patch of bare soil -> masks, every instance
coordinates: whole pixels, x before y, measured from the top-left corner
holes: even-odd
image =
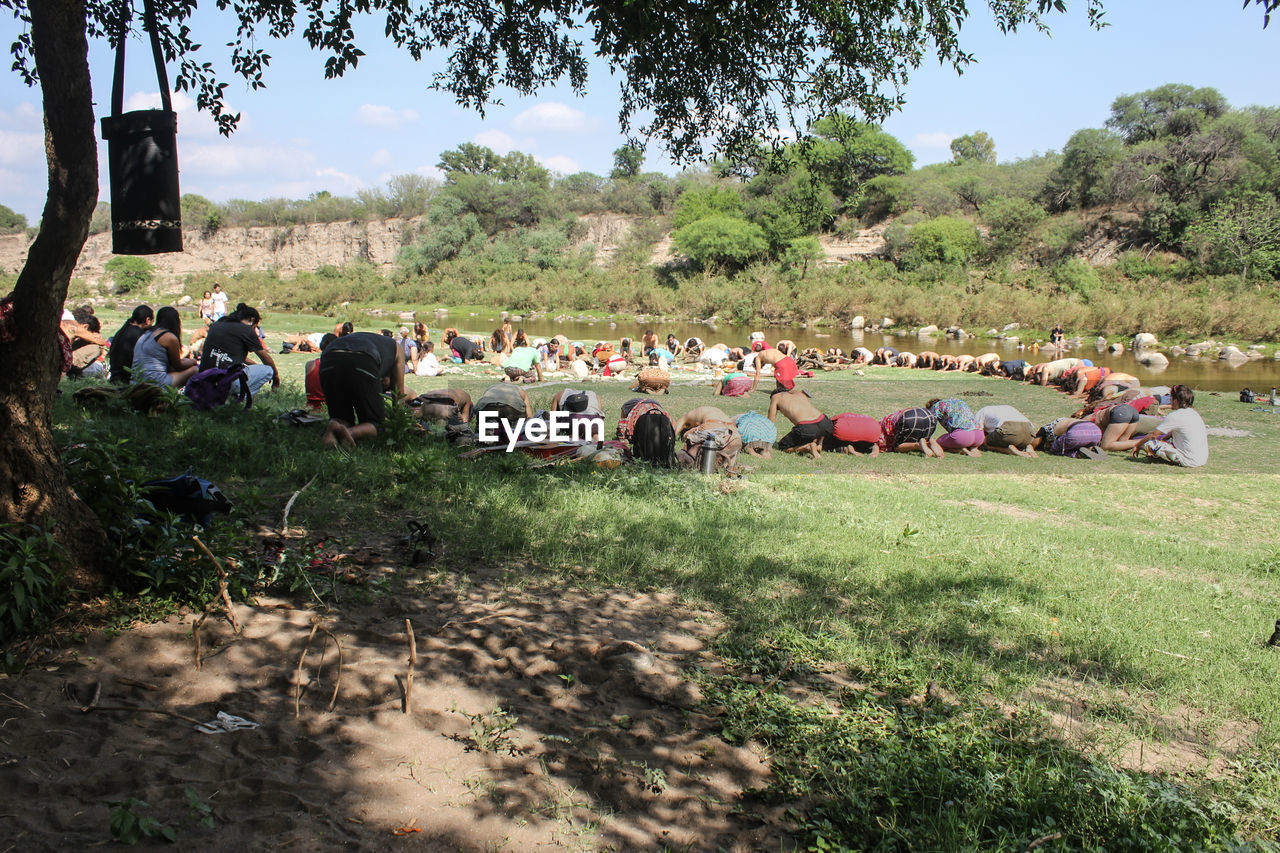
[[[1161,712],[1150,699],[1123,691],[1105,689],[1098,685],[1062,678],[1042,679],[1025,697],[1046,710],[1051,728],[1065,740],[1087,750],[1102,753],[1119,767],[1143,772],[1178,775],[1193,769],[1213,778],[1227,774],[1230,760],[1254,748],[1261,727],[1254,721],[1214,722],[1201,710],[1185,706]],[[1135,736],[1135,729],[1141,730],[1149,736]]]
[[[466,586],[447,578],[421,581],[407,593],[328,613],[278,599],[235,608],[244,628],[237,636],[225,619],[209,618],[199,630],[199,669],[190,615],[108,636],[98,633],[77,648],[55,651],[23,675],[0,680],[0,836],[9,850],[62,850],[107,842],[111,804],[134,796],[150,805],[138,810],[178,829],[182,850],[388,850],[403,845],[429,850],[532,850],[785,849],[790,845],[781,827],[742,813],[741,791],[768,784],[767,766],[755,752],[723,742],[715,720],[698,711],[699,692],[684,670],[716,666],[705,645],[718,628],[708,616],[681,606],[670,596],[613,590],[598,594],[534,582],[516,589],[494,574],[474,573]],[[211,721],[222,711],[259,724],[256,728],[212,734],[198,732],[190,720]],[[214,810],[215,828],[200,827],[183,796],[187,785]],[[408,692],[409,651],[406,621],[412,626],[417,660]]]

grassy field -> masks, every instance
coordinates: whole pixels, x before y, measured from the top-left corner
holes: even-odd
[[[237,520],[274,523],[289,497],[315,476],[291,512],[296,524],[346,540],[403,533],[405,519],[427,519],[440,536],[444,564],[510,566],[513,585],[532,571],[578,585],[671,590],[724,616],[723,672],[695,674],[729,734],[764,746],[778,781],[761,799],[792,805],[795,824],[817,849],[1017,849],[1060,832],[1050,849],[1226,849],[1238,838],[1266,847],[1279,831],[1280,649],[1267,648],[1280,596],[1280,478],[1269,454],[1280,433],[1280,415],[1256,411],[1226,395],[1200,394],[1196,404],[1210,426],[1248,431],[1248,437],[1211,437],[1211,464],[1191,471],[1112,458],[1103,463],[1052,458],[885,455],[873,460],[828,454],[817,460],[778,455],[736,480],[628,466],[609,472],[579,465],[537,469],[503,453],[465,462],[441,439],[399,426],[349,458],[320,448],[319,431],[281,426],[274,414],[301,405],[302,356],[278,356],[287,383],[246,412],[227,409],[205,417],[184,408],[152,418],[117,409],[84,410],[61,395],[57,430],[63,443],[124,441],[158,477],[192,466],[237,499]],[[1016,406],[1038,423],[1074,408],[1058,391],[999,380],[875,368],[822,375],[806,383],[823,411],[883,414],[941,395]],[[718,399],[691,374],[678,376],[663,404],[675,414],[714,401],[731,414],[768,407],[768,394]],[[474,372],[408,383],[417,391],[453,384],[477,396],[497,375]],[[609,414],[630,396],[629,383],[594,382]],[[536,406],[545,407],[559,385],[529,388]]]

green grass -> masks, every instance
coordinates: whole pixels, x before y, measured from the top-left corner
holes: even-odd
[[[318,478],[292,509],[291,522],[348,539],[403,533],[405,519],[426,519],[441,536],[446,564],[526,565],[584,586],[669,589],[724,616],[726,671],[705,681],[730,736],[754,739],[766,748],[778,780],[762,797],[792,804],[796,823],[814,842],[861,849],[1017,849],[1060,830],[1063,849],[1179,849],[1224,847],[1232,834],[1264,842],[1280,828],[1280,683],[1275,676],[1280,651],[1263,646],[1278,613],[1280,553],[1274,531],[1280,512],[1280,477],[1271,461],[1280,421],[1224,395],[1200,394],[1196,403],[1209,425],[1249,430],[1253,438],[1211,438],[1211,464],[1194,472],[1113,458],[1105,463],[1049,458],[884,455],[874,460],[827,454],[818,461],[778,454],[740,482],[627,466],[611,472],[575,466],[530,470],[521,457],[494,454],[466,463],[441,441],[400,431],[346,457],[321,451],[317,433],[278,425],[273,414],[300,405],[301,356],[281,356],[287,385],[246,412],[172,413],[153,418],[123,412],[79,410],[62,394],[56,427],[64,444],[92,433],[122,438],[145,452],[157,477],[193,466],[239,501],[238,516],[275,525],[286,500],[315,474]],[[881,415],[938,395],[982,391],[970,404],[1012,403],[1038,423],[1073,408],[1057,391],[967,376],[871,369],[820,376],[807,384],[821,409]],[[671,396],[659,398],[674,414],[712,401],[731,413],[767,407],[767,394],[724,400],[678,376]],[[1193,758],[1155,762],[1156,776],[1116,769],[1138,741],[1148,756],[1198,742]],[[593,383],[609,413],[631,395],[625,383]],[[497,377],[475,371],[447,382],[477,394]],[[920,701],[930,681],[955,697],[954,702]],[[1063,701],[1079,699],[1087,710],[1063,723]],[[533,388],[535,405],[546,406],[556,388]],[[415,391],[447,383],[410,378]]]

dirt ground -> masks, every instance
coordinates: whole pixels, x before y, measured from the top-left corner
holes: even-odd
[[[112,805],[133,797],[147,803],[132,810],[175,829],[182,850],[648,850],[787,849],[791,845],[778,823],[755,812],[741,793],[768,784],[768,768],[756,751],[722,741],[716,720],[694,709],[700,695],[687,670],[717,665],[706,645],[719,628],[710,616],[679,606],[671,596],[612,590],[595,594],[543,583],[513,586],[495,573],[474,573],[464,584],[441,572],[411,581],[403,592],[326,612],[313,600],[260,599],[255,606],[235,606],[242,633],[213,613],[199,629],[199,669],[190,614],[45,650],[23,675],[0,680],[0,853],[108,845]],[[197,731],[192,721],[213,721],[221,711],[258,724],[256,728],[209,734]],[[417,659],[406,714],[404,688],[409,656],[406,620],[412,625]],[[202,826],[185,789],[212,809],[213,827]]]

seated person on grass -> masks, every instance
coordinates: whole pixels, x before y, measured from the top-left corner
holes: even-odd
[[[808,452],[815,460],[823,449],[824,443],[833,436],[834,425],[829,417],[817,409],[806,392],[799,389],[793,389],[788,391],[775,391],[771,397],[768,420],[776,422],[777,413],[781,413],[794,425],[792,430],[778,442],[777,446],[782,452],[799,453]]]
[[[743,448],[748,454],[768,459],[772,454],[772,445],[778,440],[778,433],[777,426],[764,415],[754,411],[750,411],[736,417],[734,422],[743,443]]]
[[[868,415],[849,413],[842,413],[833,418],[833,435],[824,442],[824,449],[859,456],[865,455],[873,457],[878,456],[883,438],[883,431],[879,421]]]
[[[693,468],[699,466],[701,447],[708,438],[713,438],[717,446],[715,469],[722,470],[736,466],[737,454],[742,448],[742,439],[733,420],[721,410],[712,406],[702,406],[694,409],[684,415],[675,425],[676,438],[683,438],[684,448],[676,453],[676,459],[683,466]]]
[[[273,389],[279,387],[280,379],[278,369],[271,354],[255,331],[261,319],[257,309],[240,303],[234,312],[221,318],[208,327],[199,367],[201,372],[215,367],[227,369],[243,364],[250,394],[256,397],[269,381]],[[246,359],[251,355],[257,357],[262,364],[247,363]]]
[[[353,448],[358,441],[376,436],[387,414],[387,402],[383,395],[384,390],[391,389],[397,401],[404,397],[404,352],[393,338],[368,332],[345,335],[330,342],[322,352],[318,370],[330,420],[322,439],[326,447],[346,446]]]
[[[148,306],[144,304],[136,306],[129,319],[112,338],[108,356],[110,382],[118,384],[129,384],[134,352],[138,340],[151,328],[154,321],[154,311]]]
[[[181,322],[177,310],[171,306],[163,306],[156,314],[154,327],[140,336],[134,346],[130,377],[132,383],[148,382],[181,389],[198,370],[195,360],[181,357]]]
[[[913,452],[919,450],[925,457],[942,457],[943,450],[932,437],[937,427],[936,417],[926,408],[915,407],[898,411],[883,418],[880,423],[884,437],[881,446],[882,450],[890,452]]]
[[[981,452],[979,448],[986,439],[982,424],[967,403],[956,398],[941,399],[935,398],[926,403],[926,408],[934,415],[945,434],[936,440],[935,444],[943,450],[958,450],[970,456],[979,456]]]
[[[996,452],[1032,458],[1037,456],[1031,446],[1035,432],[1035,428],[1031,421],[1014,407],[1007,405],[992,405],[983,407],[976,412],[975,416],[982,426],[985,438],[982,448]]]
[[[1194,393],[1187,385],[1174,385],[1170,393],[1173,410],[1158,425],[1157,432],[1146,436],[1133,447],[1132,453],[1135,458],[1144,451],[1152,458],[1184,467],[1199,467],[1207,464],[1209,453],[1207,430],[1202,418],[1194,408]]]

